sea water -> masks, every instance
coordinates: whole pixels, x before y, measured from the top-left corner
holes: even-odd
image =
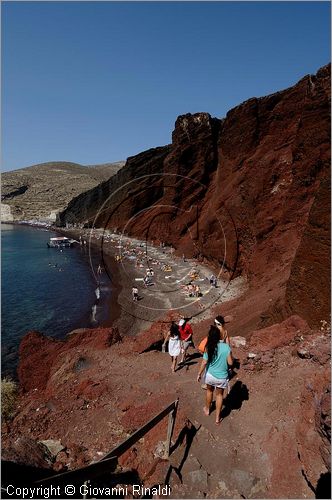
[[[19,344],[21,339],[29,331],[34,330],[55,338],[62,338],[71,330],[82,327],[97,326],[104,318],[97,301],[95,292],[97,285],[95,275],[92,269],[98,266],[98,256],[93,256],[91,265],[88,247],[77,245],[71,248],[58,249],[46,247],[50,237],[57,236],[54,232],[22,225],[3,224],[1,228],[1,269],[2,273],[1,288],[2,295],[1,302],[2,309],[1,314],[2,376],[15,373]],[[101,287],[103,295],[108,287]]]

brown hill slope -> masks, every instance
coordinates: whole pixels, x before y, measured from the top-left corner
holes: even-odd
[[[108,181],[73,200],[58,219],[60,225],[69,220],[87,221],[98,227],[119,228],[142,238],[159,239],[175,246],[178,252],[208,260],[231,277],[236,273],[245,273],[255,294],[261,289],[261,298],[240,313],[248,316],[247,324],[241,324],[245,329],[265,325],[282,318],[292,310],[297,310],[304,294],[317,297],[320,309],[303,314],[313,324],[329,316],[328,280],[318,283],[308,272],[301,275],[301,288],[297,288],[298,283],[294,273],[302,266],[302,259],[311,260],[310,253],[300,248],[303,236],[308,234],[313,219],[309,217],[312,205],[315,213],[320,213],[322,228],[316,225],[315,241],[319,242],[323,230],[324,241],[319,250],[326,276],[329,269],[329,211],[326,205],[326,197],[319,194],[329,176],[330,156],[330,65],[320,68],[317,74],[304,77],[293,87],[266,97],[251,99],[231,110],[223,120],[212,118],[207,113],[187,114],[177,119],[170,146],[148,151],[128,159],[125,169]],[[315,270],[316,256],[310,265]]]
[[[85,166],[68,162],[48,162],[17,170],[3,173],[2,178],[2,220],[23,220],[54,221],[57,212],[64,209],[72,198],[84,191],[96,186],[113,175],[123,166],[124,162],[110,163],[93,166]]]

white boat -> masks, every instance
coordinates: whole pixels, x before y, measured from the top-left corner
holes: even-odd
[[[65,237],[52,237],[47,244],[48,247],[51,248],[57,248],[72,247],[74,243],[77,243],[77,241],[73,239]]]

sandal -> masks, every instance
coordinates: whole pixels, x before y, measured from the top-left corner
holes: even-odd
[[[203,410],[204,414],[207,416],[209,416],[210,412],[210,410],[205,406],[204,405]]]

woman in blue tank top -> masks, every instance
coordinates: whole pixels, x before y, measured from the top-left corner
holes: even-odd
[[[227,335],[226,330],[220,329],[216,326],[211,326],[209,331],[208,338],[201,366],[196,380],[199,382],[203,371],[206,370],[205,382],[207,386],[206,399],[206,404],[203,410],[206,416],[210,415],[211,402],[212,404],[214,389],[216,392],[216,424],[219,425],[221,421],[220,417],[224,394],[224,391],[228,386],[229,379],[228,374],[228,366],[233,364],[233,361],[229,344],[225,342]]]

